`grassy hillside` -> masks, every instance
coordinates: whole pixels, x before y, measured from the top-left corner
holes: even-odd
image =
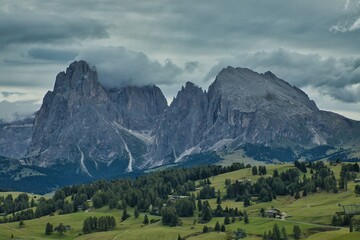
[[[170,239],[176,240],[179,234],[184,238],[191,240],[199,240],[203,239],[212,240],[226,239],[226,233],[219,233],[213,232],[202,234],[203,226],[214,227],[217,220],[222,225],[225,218],[214,218],[209,222],[205,224],[194,223],[198,218],[199,211],[195,211],[194,217],[182,218],[182,226],[168,227],[162,225],[161,221],[147,225],[143,225],[144,213],[140,214],[138,219],[134,218],[133,209],[128,209],[132,216],[121,223],[122,210],[111,210],[106,206],[99,209],[63,215],[46,216],[38,219],[24,221],[25,227],[19,227],[19,222],[0,224],[0,239],[10,239],[12,233],[15,239],[77,239],[81,240],[102,239],[127,239],[131,240]],[[262,239],[260,235],[272,229],[275,223],[281,228],[285,228],[292,240],[293,225],[299,225],[303,234],[301,239],[328,239],[332,240],[355,239],[360,239],[360,233],[349,233],[348,227],[336,228],[329,226],[334,213],[341,210],[338,204],[351,204],[359,201],[354,192],[355,183],[349,182],[347,191],[341,191],[336,194],[323,191],[303,197],[297,200],[289,196],[279,196],[271,202],[259,203],[252,202],[251,206],[244,208],[243,203],[232,200],[222,201],[222,207],[232,207],[247,211],[251,222],[247,224],[238,220],[226,226],[226,231],[234,231],[239,228],[245,229],[248,235],[245,239]],[[105,216],[108,215],[114,216],[118,225],[110,231],[93,233],[84,235],[81,233],[84,219],[90,216]],[[256,181],[260,176],[253,176],[251,170],[247,168],[209,178],[211,185],[223,195],[225,194],[225,179],[229,179],[233,182],[244,178]],[[45,226],[48,221],[55,226],[61,223],[71,226],[71,230],[66,232],[62,235],[54,233],[50,236],[45,236]],[[277,208],[282,212],[286,212],[286,220],[260,217],[260,208],[269,209],[273,207]],[[280,173],[294,167],[292,164],[283,164],[279,165],[267,165],[267,175],[271,176],[276,168]],[[341,165],[331,166],[335,176],[339,176]],[[216,199],[209,199],[211,207],[216,209]],[[149,219],[159,220],[160,216],[153,216],[149,215]],[[0,193],[5,196],[9,193]],[[14,197],[19,193],[13,193]]]

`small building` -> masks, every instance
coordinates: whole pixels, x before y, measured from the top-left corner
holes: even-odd
[[[274,218],[279,218],[279,220],[282,216],[282,215],[279,209],[269,209],[271,210],[266,210],[265,213],[267,217]]]
[[[179,199],[189,198],[189,196],[174,195],[170,195],[172,196],[169,196],[169,198],[171,201],[175,201]]]
[[[354,179],[355,184],[356,183],[360,183],[360,179]]]
[[[244,178],[236,180],[240,183],[247,184],[245,183],[250,183],[253,181],[251,179]]]

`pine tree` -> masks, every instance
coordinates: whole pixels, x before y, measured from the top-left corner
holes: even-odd
[[[64,223],[60,223],[58,227],[56,227],[56,231],[61,235],[66,231],[66,229],[64,225],[62,224]]]
[[[289,240],[285,227],[283,226],[281,230],[282,234],[283,240]]]
[[[249,223],[249,220],[248,215],[246,211],[244,211],[244,223],[247,224]]]
[[[221,232],[225,232],[226,230],[226,229],[225,225],[222,225],[220,230]]]
[[[179,233],[178,235],[178,240],[182,240],[181,236],[180,235]]]
[[[268,234],[267,236],[266,230],[263,234],[262,240],[263,238],[263,240],[267,240],[268,238]]]
[[[219,222],[217,221],[215,225],[214,230],[217,232],[219,232],[221,229]]]
[[[25,224],[23,220],[22,219],[19,223],[19,227],[21,228],[25,226]]]
[[[250,200],[248,197],[245,197],[244,202],[244,207],[247,207],[251,205]]]
[[[258,174],[258,170],[256,166],[253,166],[252,169],[252,173],[253,175],[257,175]]]
[[[211,220],[212,218],[212,211],[209,203],[207,202],[209,201],[205,201],[203,205],[203,207],[201,217],[203,221],[207,222]]]
[[[265,209],[263,208],[261,208],[260,213],[262,217],[265,217]]]
[[[149,224],[149,220],[147,215],[144,216],[143,224]]]
[[[30,206],[31,208],[35,207],[35,202],[33,198],[32,197]]]
[[[280,230],[277,224],[274,224],[273,228],[273,232],[272,239],[275,240],[281,240],[281,235]]]
[[[198,211],[202,211],[202,206],[203,208],[202,201],[199,199],[197,203],[197,205]]]
[[[299,238],[300,240],[301,234],[301,230],[299,226],[298,225],[294,225],[293,229],[293,233],[294,239],[298,240]]]
[[[127,209],[125,208],[124,208],[121,220],[124,221],[128,218],[131,216],[127,213]]]
[[[217,197],[216,203],[218,204],[221,204],[221,198],[219,194]]]
[[[83,223],[83,227],[82,232],[85,234],[91,233],[92,228],[91,224],[92,226],[91,222],[92,222],[91,216],[90,218],[85,219]]]
[[[205,224],[203,228],[203,233],[207,233],[209,230],[207,226]]]
[[[134,212],[134,217],[137,218],[139,217],[139,213],[138,208],[136,205]]]
[[[53,225],[48,222],[46,225],[45,231],[45,235],[50,235],[53,231]]]
[[[226,214],[226,215],[224,219],[224,224],[226,225],[230,224],[230,221],[229,214]]]

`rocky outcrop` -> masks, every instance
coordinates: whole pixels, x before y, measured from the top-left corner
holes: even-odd
[[[206,117],[206,112],[208,108],[208,101],[207,94],[202,89],[190,82],[187,82],[185,86],[181,90],[174,99],[170,106],[164,113],[158,125],[153,134],[155,141],[149,157],[154,160],[150,162],[155,165],[160,165],[164,162],[174,161],[177,162],[187,155],[199,152],[196,146],[201,140],[205,125],[203,124]],[[187,149],[187,153],[181,154]]]
[[[156,86],[138,87],[127,87],[109,90],[105,89],[98,80],[96,70],[83,61],[79,61],[71,64],[66,71],[57,74],[54,90],[47,93],[43,101],[41,109],[35,115],[34,132],[26,160],[28,164],[46,167],[61,165],[68,165],[73,166],[71,170],[90,176],[96,176],[103,174],[109,174],[111,170],[115,174],[120,174],[125,171],[131,171],[143,162],[143,156],[146,152],[151,140],[145,131],[152,128],[156,118],[166,108],[166,101],[160,90]]]
[[[359,147],[360,137],[360,122],[351,120],[336,114],[319,110],[314,102],[301,90],[278,78],[271,72],[260,74],[249,69],[228,67],[222,70],[206,92],[191,82],[187,82],[178,93],[169,107],[161,90],[155,86],[126,86],[118,88],[107,89],[98,80],[96,69],[90,66],[84,61],[78,61],[71,64],[66,71],[57,75],[54,89],[45,95],[41,108],[36,114],[34,120],[18,123],[0,124],[0,154],[12,158],[22,159],[21,163],[65,171],[87,177],[109,177],[140,169],[144,169],[165,164],[186,161],[189,155],[208,152],[225,152],[247,147],[251,144],[264,147],[254,150],[261,151],[271,148],[283,148],[293,156],[300,156],[309,149],[325,145],[348,148]]]
[[[254,144],[277,148],[288,148],[293,150],[296,155],[307,149],[322,145],[345,146],[359,145],[360,135],[360,123],[329,112],[320,111],[314,102],[310,100],[304,92],[297,88],[278,78],[271,72],[260,74],[248,69],[228,67],[222,70],[211,85],[207,93],[189,83],[180,91],[171,106],[164,114],[155,133],[155,144],[152,150],[154,159],[161,159],[160,163],[165,162],[181,161],[184,156],[194,153],[210,151],[226,151],[238,149],[247,144]]]
[[[140,87],[130,86],[126,86],[119,89],[110,89],[109,92],[111,99],[115,104],[120,114],[119,120],[123,126],[129,129],[141,131],[150,131],[154,128],[156,121],[159,117],[164,111],[167,107],[167,102],[161,90],[156,86],[153,85],[149,86]]]

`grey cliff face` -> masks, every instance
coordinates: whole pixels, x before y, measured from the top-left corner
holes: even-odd
[[[70,164],[76,166],[76,172],[90,176],[96,175],[101,168],[116,168],[119,174],[125,170],[130,172],[143,161],[143,156],[150,142],[148,136],[141,132],[152,128],[156,116],[161,113],[166,106],[166,99],[157,88],[153,86],[135,89],[125,88],[109,91],[102,86],[98,80],[96,70],[83,61],[71,63],[66,72],[58,74],[53,92],[48,92],[44,98],[42,106],[35,116],[34,132],[27,156],[27,163],[45,167],[59,164],[63,165]],[[140,114],[142,110],[146,114]],[[131,112],[135,114],[127,114]]]
[[[178,162],[182,157],[180,154],[187,149],[192,149],[188,154],[197,152],[196,146],[200,141],[204,130],[204,126],[203,122],[206,118],[206,111],[208,107],[208,101],[206,93],[200,88],[189,82],[187,82],[185,87],[182,88],[174,99],[169,108],[164,113],[155,131],[154,130],[155,141],[154,146],[150,154],[151,158],[156,159],[161,159],[164,157],[168,158],[168,160]],[[162,161],[154,163],[156,165],[162,164]]]
[[[155,133],[155,145],[152,150],[154,157],[166,162],[181,161],[184,156],[194,153],[210,151],[219,151],[236,149],[248,143],[273,147],[310,148],[322,145],[338,145],[353,144],[360,139],[360,123],[336,114],[320,111],[304,92],[280,79],[270,72],[259,74],[248,69],[227,67],[220,72],[209,88],[208,93],[204,93],[200,88],[188,85],[181,90],[169,109],[165,112]]]
[[[123,87],[119,89],[110,89],[109,92],[111,99],[115,104],[121,115],[119,119],[122,123],[123,126],[129,129],[141,131],[150,131],[154,128],[156,120],[157,120],[167,107],[167,103],[166,99],[160,89],[156,86],[152,85],[152,86],[137,87],[133,86],[129,86]]]
[[[31,141],[33,130],[32,131],[33,123],[34,119],[29,118],[29,119],[20,120],[9,123],[0,123],[0,156],[4,156],[15,159],[20,159],[25,156],[29,145]]]
[[[178,163],[186,160],[187,156],[198,153],[231,151],[242,148],[248,144],[259,145],[274,148],[287,148],[300,154],[307,149],[325,145],[341,147],[359,147],[360,137],[360,122],[351,120],[336,114],[319,110],[314,102],[301,90],[278,78],[271,72],[260,74],[248,69],[228,67],[222,70],[206,92],[189,81],[180,91],[169,107],[161,90],[155,86],[126,86],[118,88],[107,89],[98,80],[96,69],[90,66],[84,61],[78,61],[71,64],[66,71],[57,75],[54,89],[45,95],[41,108],[36,114],[34,119],[8,124],[0,124],[0,155],[23,160],[22,163],[49,168],[63,168],[74,173],[90,177],[106,177],[170,163]]]

